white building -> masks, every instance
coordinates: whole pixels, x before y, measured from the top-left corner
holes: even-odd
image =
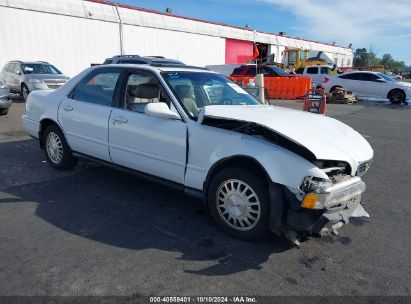
[[[11,60],[47,61],[55,65],[69,76],[73,76],[93,63],[102,63],[105,58],[120,54],[158,55],[181,60],[187,64],[200,66],[230,63],[244,63],[252,54],[254,40],[265,46],[269,54],[275,54],[276,61],[280,61],[285,47],[294,47],[323,52],[339,66],[348,67],[352,65],[353,54],[351,49],[333,45],[261,32],[254,32],[248,29],[184,17],[97,0],[0,0],[0,66]]]

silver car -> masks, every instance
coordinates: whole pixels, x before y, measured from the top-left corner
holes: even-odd
[[[11,107],[10,90],[0,79],[0,116],[5,115],[7,115],[9,108]]]
[[[46,62],[33,62],[11,61],[5,65],[1,73],[0,79],[9,87],[12,92],[20,94],[24,100],[26,100],[30,92],[37,90],[56,89],[66,83],[70,78],[64,75],[54,66]]]

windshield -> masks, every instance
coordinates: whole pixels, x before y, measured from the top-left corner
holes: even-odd
[[[35,63],[35,64],[21,64],[24,74],[52,74],[56,75],[58,74],[62,74],[57,68],[50,64]]]
[[[163,72],[162,74],[167,83],[172,89],[187,113],[194,119],[196,119],[200,111],[204,106],[215,105],[257,105],[261,103],[249,94],[239,86],[224,76],[219,74],[203,72]]]
[[[396,80],[382,73],[377,73],[377,75],[387,81],[396,81]]]

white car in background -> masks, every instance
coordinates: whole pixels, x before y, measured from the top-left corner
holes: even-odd
[[[357,97],[370,97],[388,99],[393,103],[400,103],[404,102],[411,97],[411,83],[397,81],[382,73],[378,72],[359,71],[355,71],[335,76],[330,76],[325,78],[322,86],[326,92],[331,92],[337,88],[343,88],[354,92]]]
[[[391,73],[387,73],[386,75],[395,80],[400,80],[404,78],[400,75],[395,74]]]
[[[245,239],[261,238],[270,230],[297,243],[299,237],[310,233],[322,235],[340,228],[354,214],[363,212],[360,202],[365,185],[360,177],[366,173],[373,158],[373,151],[368,142],[356,131],[337,120],[320,115],[261,104],[236,84],[223,75],[199,68],[185,66],[121,65],[92,66],[55,91],[34,91],[29,95],[22,121],[28,133],[39,140],[48,162],[53,167],[60,170],[73,168],[78,158],[90,158],[97,162],[132,172],[161,182],[182,190],[186,193],[201,197],[217,224],[231,235]]]
[[[328,77],[332,67],[328,66],[325,66],[316,65],[312,66],[308,66],[302,67],[294,71],[295,74],[300,75],[311,78],[312,80],[313,87],[321,86],[324,81],[324,79]]]

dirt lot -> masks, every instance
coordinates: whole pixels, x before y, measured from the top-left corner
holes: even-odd
[[[368,220],[356,221],[342,229],[338,237],[313,238],[303,243],[300,249],[293,247],[287,240],[273,236],[263,242],[251,243],[236,240],[219,231],[200,204],[185,197],[177,192],[114,170],[83,162],[72,171],[61,173],[50,168],[36,141],[27,137],[21,125],[20,116],[24,110],[24,103],[14,103],[9,115],[0,119],[0,295],[410,295],[411,269],[410,173],[411,169],[411,107],[391,106],[383,104],[365,103],[354,105],[328,105],[327,114],[352,126],[367,138],[375,150],[375,161],[366,178],[367,190],[364,196],[365,207],[372,217]],[[278,101],[276,105],[303,108],[301,103]]]

